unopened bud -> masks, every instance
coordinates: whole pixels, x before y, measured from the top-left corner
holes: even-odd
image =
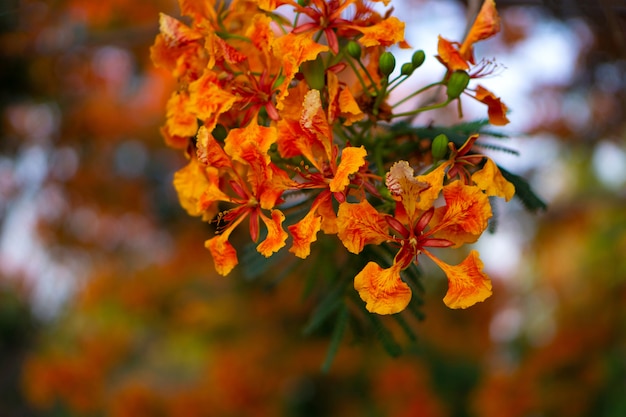
[[[379,70],[383,76],[388,76],[392,73],[395,68],[396,62],[395,58],[392,53],[388,52],[383,52],[379,59]]]
[[[412,63],[404,63],[401,67],[401,74],[404,75],[408,76],[412,74],[415,68],[414,67]]]
[[[431,150],[433,158],[436,161],[440,160],[444,158],[448,150],[448,144],[449,140],[445,134],[438,134],[432,142]]]
[[[361,51],[361,47],[357,42],[353,41],[351,41],[347,44],[346,49],[346,53],[347,51],[348,55],[355,59],[360,59],[362,50]]]
[[[414,69],[418,68],[424,63],[425,59],[425,52],[422,50],[417,50],[412,56],[412,64]]]
[[[470,76],[467,72],[458,70],[452,73],[447,83],[447,95],[449,100],[452,100],[458,98],[468,86],[470,80]]]

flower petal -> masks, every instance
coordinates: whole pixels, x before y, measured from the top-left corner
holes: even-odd
[[[229,110],[236,101],[236,97],[228,92],[218,81],[217,74],[207,69],[200,78],[192,82],[189,86],[190,100],[188,108],[192,112],[200,119],[204,120],[204,125],[208,131],[212,131],[217,124],[218,119],[221,115]]]
[[[500,98],[496,97],[493,93],[479,85],[477,85],[475,98],[479,101],[488,106],[488,110],[489,122],[494,125],[505,125],[509,123],[507,116],[506,118],[507,107],[501,100]]]
[[[365,47],[378,46],[389,46],[404,41],[404,33],[405,23],[394,17],[390,17],[368,27],[360,26],[352,26],[350,27],[364,34],[358,41]]]
[[[503,198],[508,201],[512,198],[515,193],[515,189],[514,185],[505,179],[495,163],[488,157],[487,161],[481,170],[476,172],[472,176],[472,181],[489,196],[495,196]]]
[[[354,286],[362,300],[366,302],[366,307],[368,311],[382,315],[399,313],[404,310],[410,301],[412,294],[408,285],[401,280],[400,273],[401,268],[396,263],[389,268],[384,269],[374,262],[369,262],[361,272],[355,277]]]
[[[497,12],[494,0],[485,0],[477,16],[460,49],[461,55],[467,60],[473,63],[472,51],[472,47],[476,42],[487,39],[500,31],[500,19]]]
[[[344,203],[340,204],[337,216],[338,236],[346,248],[351,252],[357,254],[361,252],[366,244],[379,244],[389,239],[387,223],[382,215],[366,200],[359,203]]]
[[[167,130],[171,135],[183,137],[191,137],[196,134],[198,127],[197,118],[189,109],[189,105],[190,99],[188,94],[174,92],[168,101],[166,107],[166,117],[167,115],[166,126]]]
[[[293,238],[293,244],[289,251],[293,253],[298,257],[304,259],[309,256],[311,243],[317,241],[317,234],[321,227],[321,216],[316,214],[313,208],[304,218],[295,224],[288,227],[289,230]]]
[[[365,165],[365,157],[367,152],[363,146],[359,147],[347,147],[343,149],[341,156],[341,160],[334,177],[330,182],[329,186],[331,192],[342,192],[350,182],[349,176],[357,172],[361,166]]]
[[[210,252],[213,258],[216,271],[223,276],[227,276],[238,263],[237,254],[233,246],[229,243],[228,239],[230,232],[235,227],[229,227],[225,232],[210,239],[205,242],[205,246]]]
[[[469,70],[469,65],[465,59],[461,55],[455,46],[459,44],[451,42],[440,36],[439,35],[438,46],[438,53],[437,58],[441,63],[447,67],[450,72],[453,72],[459,70]]]
[[[197,136],[197,141],[196,143],[197,149],[196,153],[199,161],[203,164],[217,168],[230,167],[232,166],[231,160],[220,145],[205,126],[201,126],[198,131]]]
[[[469,307],[488,298],[492,293],[492,286],[490,278],[483,271],[483,264],[477,251],[472,250],[465,260],[458,265],[454,266],[446,264],[427,251],[423,252],[428,256],[444,271],[448,279],[448,290],[446,295],[443,300],[448,307],[456,309]]]
[[[257,251],[267,257],[271,256],[275,252],[279,250],[283,247],[288,236],[286,232],[282,229],[282,224],[285,219],[284,214],[279,210],[272,210],[271,214],[272,218],[270,219],[263,215],[260,216],[267,228],[267,238],[257,246]]]
[[[417,202],[420,198],[420,193],[428,188],[429,184],[424,182],[418,181],[414,175],[414,171],[407,161],[398,161],[392,165],[386,176],[386,185],[392,195],[401,201],[410,222],[416,219]]]
[[[190,216],[200,216],[206,211],[201,205],[201,198],[205,191],[210,185],[206,175],[206,167],[198,163],[199,162],[193,157],[186,166],[174,173],[173,184],[178,196],[179,201],[181,205],[187,212]],[[213,214],[217,214],[217,207],[212,208]]]
[[[492,214],[491,207],[487,196],[478,187],[465,185],[460,181],[456,181],[444,187],[443,192],[446,205],[437,209],[431,222],[433,237],[450,240],[458,247],[465,243],[475,242],[485,229]]]

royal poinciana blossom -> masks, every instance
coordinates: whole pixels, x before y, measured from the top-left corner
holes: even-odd
[[[216,223],[216,235],[205,241],[218,273],[228,275],[238,263],[237,249],[228,241],[235,230],[245,225],[259,253],[267,257],[289,245],[289,251],[299,258],[308,258],[320,232],[336,236],[346,250],[363,257],[365,245],[386,245],[397,250],[393,262],[384,266],[370,260],[356,276],[353,285],[371,313],[392,314],[404,310],[413,295],[401,272],[418,263],[421,255],[431,258],[447,275],[449,286],[444,301],[450,308],[466,308],[490,296],[491,283],[475,250],[458,265],[450,265],[435,256],[433,249],[453,249],[476,241],[486,229],[492,213],[489,197],[511,198],[515,191],[491,159],[475,150],[476,135],[471,135],[461,147],[450,142],[432,158],[423,149],[401,158],[393,157],[404,139],[393,137],[393,122],[453,103],[465,92],[487,105],[491,124],[507,124],[506,106],[492,93],[478,85],[472,90],[469,81],[489,74],[489,64],[476,64],[472,45],[499,32],[499,20],[493,0],[486,0],[469,34],[461,44],[440,37],[438,58],[445,70],[441,81],[408,93],[403,102],[437,86],[448,93],[442,102],[397,114],[388,94],[411,76],[424,60],[422,51],[416,52],[412,61],[403,65],[400,75],[391,77],[396,62],[388,47],[409,47],[404,38],[404,23],[387,13],[381,16],[374,2],[359,0],[304,1],[278,0],[228,2],[179,0],[181,11],[190,23],[162,14],[159,33],[151,51],[154,64],[169,71],[179,82],[168,103],[163,134],[168,145],[184,151],[189,163],[175,174],[174,182],[181,204],[189,214]],[[298,203],[284,204],[288,196],[294,196]]]

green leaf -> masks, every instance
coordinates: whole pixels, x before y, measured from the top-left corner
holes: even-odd
[[[520,200],[527,210],[534,212],[540,210],[544,210],[547,208],[547,204],[536,195],[528,183],[525,179],[502,168],[503,167],[497,166],[505,179],[513,184],[515,188],[515,196]]]
[[[417,340],[417,336],[409,324],[401,314],[396,314],[393,316],[405,333],[411,342],[416,342]]]
[[[345,304],[342,297],[344,289],[342,282],[337,287],[332,290],[328,294],[318,305],[314,311],[307,325],[302,331],[304,335],[310,335],[322,325],[337,309],[343,305],[345,308]]]
[[[346,305],[342,303],[342,306],[338,313],[333,331],[325,360],[322,366],[322,372],[328,372],[338,350],[346,328],[349,318],[349,312]]]
[[[367,316],[370,322],[374,329],[376,335],[383,347],[389,355],[393,357],[399,357],[402,353],[402,348],[394,338],[392,334],[383,323],[379,316],[375,314],[367,312]]]

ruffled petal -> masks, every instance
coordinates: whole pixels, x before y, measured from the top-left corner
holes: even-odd
[[[405,23],[394,17],[390,17],[368,27],[358,26],[354,26],[350,27],[364,34],[358,41],[365,47],[378,46],[390,46],[400,42],[404,41],[404,35]]]
[[[483,264],[477,251],[472,250],[465,260],[458,265],[454,266],[446,264],[428,252],[424,251],[444,272],[448,279],[448,290],[443,300],[448,307],[456,309],[469,307],[488,298],[492,293],[492,284],[490,278],[483,271]]]
[[[189,95],[185,93],[179,93],[175,92],[168,101],[166,107],[166,118],[167,116],[166,126],[167,130],[171,135],[183,137],[191,137],[195,135],[198,128],[197,117],[189,110]]]
[[[328,46],[319,44],[312,40],[310,36],[306,34],[297,35],[289,32],[288,34],[277,38],[272,42],[272,49],[274,56],[280,60],[282,64],[284,78],[284,82],[282,83],[276,98],[276,109],[281,110],[284,106],[283,100],[288,93],[287,88],[300,68],[302,63],[316,59],[321,52],[325,52],[329,50]]]
[[[351,252],[357,254],[361,252],[366,244],[379,244],[389,239],[387,223],[382,215],[366,200],[359,203],[344,203],[340,204],[337,216],[338,236],[346,248]]]
[[[229,110],[236,101],[236,97],[225,90],[223,86],[219,84],[216,74],[212,71],[207,70],[200,78],[189,85],[190,100],[188,108],[190,112],[194,113],[196,117],[204,121],[204,125],[210,132],[214,129],[220,116]]]
[[[330,182],[329,186],[331,192],[342,192],[350,182],[349,176],[357,172],[361,166],[365,165],[365,159],[367,152],[363,146],[359,147],[347,147],[342,151],[341,160],[334,177]]]
[[[401,201],[407,216],[412,221],[416,219],[417,204],[420,197],[420,193],[430,187],[430,184],[418,180],[414,175],[414,171],[407,161],[398,161],[392,165],[386,176],[386,185],[392,195]]]
[[[436,210],[433,218],[430,223],[435,237],[452,241],[457,247],[463,244],[475,242],[487,227],[489,219],[492,215],[491,207],[488,198],[478,187],[465,185],[458,180],[444,187],[443,193],[446,205]]]
[[[409,286],[400,278],[400,266],[396,264],[392,265],[390,268],[384,269],[374,262],[369,262],[361,272],[355,277],[354,286],[362,300],[366,303],[366,307],[368,311],[382,315],[393,314],[403,311],[411,300],[412,294]]]
[[[178,196],[179,201],[181,205],[187,212],[190,216],[199,216],[203,214],[205,210],[200,206],[200,200],[205,191],[210,185],[209,181],[206,176],[205,167],[199,164],[197,160],[193,157],[186,166],[174,173],[173,184]]]
[[[197,149],[196,153],[199,161],[203,164],[217,168],[230,167],[232,166],[231,160],[220,145],[205,126],[201,126],[198,131],[197,136],[197,141],[196,143]]]

